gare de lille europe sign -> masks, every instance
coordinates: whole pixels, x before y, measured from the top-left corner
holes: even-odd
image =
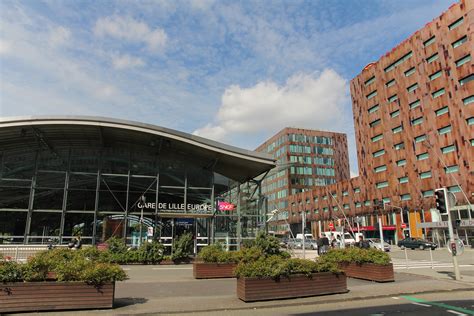
[[[201,204],[169,203],[142,202],[141,202],[137,202],[137,207],[141,209],[149,209],[167,213],[178,213],[211,214],[212,212],[212,205],[205,203]]]

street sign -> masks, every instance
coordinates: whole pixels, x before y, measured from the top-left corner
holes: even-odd
[[[407,228],[407,225],[404,223],[402,223],[401,226],[401,228]]]
[[[148,227],[147,231],[147,235],[148,237],[152,237],[154,232],[154,228],[152,227]]]
[[[334,230],[334,225],[331,221],[329,224],[329,228],[330,230]]]

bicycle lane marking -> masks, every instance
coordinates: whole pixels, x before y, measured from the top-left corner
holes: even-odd
[[[474,315],[474,310],[470,310],[463,308],[446,304],[444,303],[433,302],[409,296],[399,296],[410,301],[418,303],[427,304],[443,308],[447,310],[455,311],[463,313],[470,315]]]

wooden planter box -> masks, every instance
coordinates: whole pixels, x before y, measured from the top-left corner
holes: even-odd
[[[234,272],[237,265],[236,263],[213,263],[197,262],[193,262],[193,274],[194,278],[199,279],[222,278],[231,278],[235,277]]]
[[[108,283],[98,287],[80,282],[16,282],[14,283],[0,283],[0,314],[10,312],[48,311],[53,310],[92,309],[113,308],[115,283]]]
[[[344,271],[347,277],[357,278],[361,279],[370,280],[378,282],[394,282],[394,275],[393,264],[385,265],[380,265],[369,263],[358,264],[356,263],[343,263],[345,264],[340,264],[340,268]]]
[[[346,276],[342,273],[337,274],[328,272],[316,273],[309,278],[303,275],[294,275],[289,278],[282,278],[277,281],[269,277],[260,279],[256,278],[250,278],[242,277],[237,279],[237,292],[238,298],[246,302],[255,301],[292,298],[332,294],[348,292]]]

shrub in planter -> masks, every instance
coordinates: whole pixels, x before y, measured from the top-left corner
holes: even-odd
[[[23,280],[23,270],[21,265],[15,262],[11,261],[0,261],[0,282],[4,283],[9,282],[18,282]]]
[[[171,259],[176,262],[189,260],[189,256],[191,255],[193,247],[193,238],[191,234],[190,233],[186,233],[186,234],[181,235],[178,240],[174,241],[173,242],[173,252],[171,256]]]
[[[345,248],[347,249],[341,249],[331,250],[325,255],[317,259],[319,263],[332,264],[337,264],[345,273],[349,277],[358,278],[382,282],[394,281],[394,275],[393,266],[389,255],[383,251],[376,249]]]
[[[230,278],[234,277],[234,270],[241,257],[241,251],[224,251],[219,243],[204,247],[197,257],[203,262],[193,262],[193,274],[196,279],[210,278]]]
[[[114,237],[110,237],[106,242],[108,246],[108,251],[115,254],[122,254],[126,252],[127,252],[127,246],[125,242],[122,238]]]
[[[138,261],[142,263],[149,264],[157,264],[161,261],[163,260],[164,252],[164,246],[160,243],[158,241],[154,241],[150,243],[149,242],[143,243],[137,251],[138,255]]]
[[[302,297],[309,296],[327,294],[342,293],[347,292],[347,284],[345,275],[340,273],[338,266],[327,262],[323,264],[313,261],[301,259],[286,259],[276,255],[271,256],[265,256],[253,261],[239,263],[235,272],[238,277],[237,284],[237,296],[244,301],[253,301],[284,298]]]

